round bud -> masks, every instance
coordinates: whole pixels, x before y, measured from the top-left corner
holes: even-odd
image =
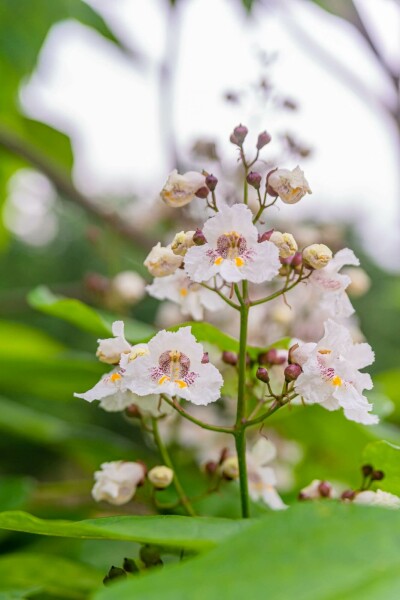
[[[201,229],[196,229],[195,233],[193,235],[193,241],[196,246],[200,246],[206,244],[207,241]]]
[[[230,142],[235,145],[239,146],[240,145],[235,135],[232,133],[230,136]]]
[[[123,569],[118,567],[112,566],[109,571],[108,574],[104,577],[103,581],[104,585],[108,585],[109,582],[114,580],[126,578],[127,574]]]
[[[261,365],[281,365],[285,363],[286,362],[286,358],[278,353],[277,349],[273,348],[267,351],[267,352],[260,355],[258,360]]]
[[[200,188],[195,192],[195,196],[202,199],[208,198],[207,197],[210,191],[208,187],[206,186],[204,186]]]
[[[258,242],[260,243],[270,240],[272,233],[273,235],[274,229],[272,229],[270,230],[258,235]]]
[[[211,476],[215,474],[218,468],[218,463],[217,463],[214,461],[207,461],[209,462],[205,463],[204,468],[206,473]]]
[[[270,379],[267,369],[266,369],[263,367],[259,367],[257,370],[256,375],[257,379],[265,383],[268,383]]]
[[[211,174],[207,176],[205,181],[208,188],[211,192],[213,192],[217,186],[218,180],[213,174]]]
[[[148,473],[148,479],[155,489],[162,490],[168,487],[172,483],[174,476],[173,470],[165,465],[162,465],[153,467]]]
[[[258,190],[260,188],[261,180],[262,182],[262,177],[260,173],[251,171],[247,176],[247,180],[248,184]]]
[[[209,362],[209,354],[208,352],[204,352],[203,355],[201,362],[203,364],[208,364]]]
[[[158,548],[149,545],[145,545],[140,548],[139,556],[143,563],[148,567],[156,566],[157,565],[162,564]]]
[[[355,492],[353,490],[349,489],[347,490],[345,490],[341,495],[341,499],[343,500],[347,500],[351,501],[353,500],[355,496]]]
[[[379,470],[374,470],[371,475],[371,480],[379,481],[383,479],[385,476],[383,471]]]
[[[362,474],[366,477],[370,476],[373,472],[373,466],[368,464],[367,465],[363,465],[361,468]]]
[[[259,134],[256,146],[257,149],[260,150],[272,140],[271,135],[265,131]]]
[[[141,418],[141,414],[139,409],[136,405],[132,404],[125,409],[125,413],[127,417],[134,419],[135,418]]]
[[[239,146],[243,146],[242,145],[248,133],[248,131],[247,127],[241,124],[233,129],[233,134]]]
[[[324,268],[329,263],[333,256],[330,248],[323,244],[313,244],[303,249],[303,258],[305,265],[311,268],[318,270]]]
[[[288,382],[294,381],[299,377],[302,372],[302,368],[298,364],[292,363],[294,364],[290,364],[285,368],[284,372],[285,380]]]
[[[231,456],[226,459],[221,465],[221,473],[224,479],[231,481],[237,479],[239,476],[239,468],[237,456]]]
[[[222,359],[224,363],[232,366],[236,366],[237,365],[238,359],[237,354],[234,353],[230,351],[224,351],[222,355]]]
[[[328,482],[324,481],[323,481],[319,484],[318,489],[319,492],[321,497],[330,497],[332,492],[332,488],[330,484]]]
[[[296,252],[293,256],[291,262],[291,266],[294,268],[300,267],[301,266],[303,261],[303,257],[301,252]]]
[[[123,567],[124,571],[128,573],[137,573],[140,571],[139,570],[134,560],[129,558],[124,558]]]

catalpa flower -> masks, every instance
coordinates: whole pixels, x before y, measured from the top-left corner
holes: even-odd
[[[198,343],[192,334],[190,327],[184,327],[175,332],[160,331],[148,344],[148,353],[139,360],[133,361],[127,365],[126,372],[128,377],[132,382],[132,391],[140,395],[157,394],[177,395],[197,405],[205,405],[220,399],[220,389],[223,383],[222,377],[218,370],[211,364],[202,362],[204,351],[202,345]]]
[[[392,509],[400,509],[400,497],[385,491],[379,489],[375,491],[369,490],[365,490],[357,493],[353,501],[357,504],[379,506]]]
[[[143,464],[136,462],[130,462],[122,461],[109,462],[101,464],[101,470],[95,472],[94,476],[95,480],[95,484],[92,490],[92,496],[97,501],[105,501],[118,506],[127,503],[132,499],[136,492],[137,486],[143,482],[146,474],[146,470]]]
[[[195,193],[201,188],[205,186],[205,176],[197,172],[188,172],[183,175],[178,174],[177,170],[175,169],[170,174],[160,194],[164,202],[171,207],[181,207],[191,202],[195,196]]]
[[[100,361],[109,364],[118,364],[122,354],[131,351],[131,346],[125,338],[124,331],[124,325],[123,321],[115,321],[112,325],[112,332],[114,336],[113,338],[101,339],[98,340],[98,348],[96,354]]]
[[[320,305],[322,310],[331,316],[337,318],[346,318],[355,312],[345,290],[351,284],[351,280],[349,276],[339,272],[342,267],[346,265],[359,265],[359,261],[354,254],[352,250],[346,248],[337,252],[327,265],[323,269],[313,271],[308,280],[309,284],[311,285],[322,294]]]
[[[255,283],[271,280],[278,272],[281,265],[279,259],[279,251],[271,241],[258,242],[258,232],[252,221],[253,216],[249,208],[241,203],[230,207],[223,205],[219,208],[219,212],[205,223],[203,233],[207,241],[204,245],[189,248],[185,257],[185,269],[189,277],[196,282],[207,281],[219,273],[226,282],[237,282],[243,280],[248,280]]]
[[[273,510],[281,510],[287,508],[276,489],[277,481],[274,469],[267,465],[276,457],[276,450],[274,445],[269,441],[264,438],[260,438],[246,455],[246,459],[248,475],[249,496],[255,501],[262,501]]]
[[[169,246],[163,248],[160,243],[153,247],[144,262],[144,265],[153,277],[164,277],[172,274],[182,265],[182,257],[174,253]]]
[[[317,403],[329,410],[336,410],[342,407],[345,415],[348,419],[365,424],[374,424],[378,423],[378,417],[369,413],[373,407],[362,393],[364,389],[369,389],[373,387],[372,380],[368,374],[360,372],[359,369],[371,364],[374,360],[374,354],[369,344],[365,343],[354,344],[347,329],[331,320],[324,323],[325,335],[318,343],[309,343],[301,345],[292,352],[292,359],[302,366],[303,371],[295,383],[295,390],[309,404]]]
[[[161,278],[155,278],[152,284],[146,288],[150,295],[160,300],[169,300],[179,305],[183,314],[191,316],[196,320],[202,320],[204,317],[204,308],[212,311],[221,310],[224,306],[224,301],[214,292],[203,287],[198,283],[191,281],[184,271],[178,270],[172,275]]]
[[[268,184],[285,203],[292,204],[296,203],[302,199],[306,193],[312,194],[312,192],[302,170],[298,166],[291,171],[287,169],[278,169],[270,174],[268,178]]]

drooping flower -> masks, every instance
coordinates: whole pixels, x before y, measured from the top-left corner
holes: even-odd
[[[211,363],[202,363],[204,352],[202,345],[198,343],[192,334],[190,327],[184,327],[175,332],[159,331],[148,344],[148,354],[142,358],[127,365],[126,372],[128,378],[133,382],[131,390],[140,395],[159,394],[176,395],[198,405],[206,405],[219,399],[220,391],[223,381],[221,374]]]
[[[337,252],[327,266],[319,270],[314,271],[306,282],[321,293],[320,307],[327,314],[335,318],[346,318],[355,312],[346,292],[346,288],[351,284],[351,280],[349,276],[339,272],[344,265],[359,265],[359,261],[354,254],[352,250],[346,248]]]
[[[155,278],[152,284],[146,288],[150,295],[160,300],[169,300],[179,305],[183,315],[190,315],[196,320],[202,320],[204,317],[204,309],[215,311],[224,308],[224,301],[214,292],[203,287],[198,283],[191,281],[184,271],[179,269],[172,275],[161,278]]]
[[[193,236],[195,233],[195,231],[182,231],[177,233],[174,238],[171,244],[171,249],[174,254],[184,257],[186,253],[189,248],[195,245],[195,243],[193,240]]]
[[[279,196],[283,202],[290,204],[298,203],[305,195],[307,193],[311,194],[312,192],[307,181],[304,176],[304,172],[298,166],[291,171],[287,169],[278,169],[270,174],[268,180],[269,185]]]
[[[279,250],[279,254],[281,258],[288,258],[294,255],[298,249],[297,244],[292,234],[288,233],[282,233],[278,231],[273,231],[269,239]]]
[[[201,188],[205,186],[205,176],[197,172],[188,172],[183,175],[178,174],[177,170],[175,168],[170,174],[160,194],[162,199],[168,206],[175,207],[181,207],[191,202],[195,196],[195,193]]]
[[[365,490],[360,492],[355,495],[353,502],[357,504],[379,506],[388,508],[393,509],[400,509],[400,497],[385,491],[379,489],[375,491],[369,490]]]
[[[185,269],[189,277],[196,282],[207,281],[219,273],[226,282],[237,282],[246,279],[255,283],[271,280],[280,270],[279,251],[271,241],[258,242],[258,232],[252,221],[253,217],[249,208],[241,203],[230,207],[223,205],[219,208],[219,212],[205,223],[203,233],[207,241],[204,245],[192,247],[187,252],[185,258]]]
[[[155,277],[164,277],[172,274],[182,265],[182,257],[173,253],[170,247],[162,247],[160,242],[155,246],[154,246],[145,260],[144,263],[151,275]]]
[[[114,336],[113,338],[101,339],[98,340],[98,348],[96,354],[100,361],[109,364],[118,364],[123,353],[130,352],[131,346],[124,337],[124,325],[123,321],[115,321],[112,326],[112,332]]]
[[[143,464],[136,462],[121,461],[108,462],[101,465],[101,470],[95,472],[94,476],[95,480],[95,484],[92,490],[92,496],[97,501],[105,501],[118,506],[126,503],[130,501],[136,493],[137,487],[145,478],[146,470]]]
[[[329,319],[324,325],[325,333],[322,339],[317,343],[302,344],[292,352],[292,359],[302,366],[303,372],[296,381],[295,389],[298,394],[303,397],[305,402],[311,404],[317,403],[329,410],[336,410],[342,408],[347,419],[365,424],[374,424],[378,423],[378,417],[369,413],[373,407],[362,393],[364,389],[372,389],[373,385],[369,375],[358,370],[371,364],[374,360],[374,354],[369,344],[365,343],[354,344],[348,331],[344,326],[340,325]]]

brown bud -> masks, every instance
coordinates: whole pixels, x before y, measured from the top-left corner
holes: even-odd
[[[270,230],[258,235],[258,242],[261,243],[269,240],[271,236],[274,231],[274,229],[272,229]]]
[[[285,363],[287,359],[283,356],[279,356],[279,355],[278,351],[274,348],[273,348],[264,353],[260,355],[259,354],[258,360],[261,365],[281,365]]]
[[[248,131],[247,127],[246,127],[241,124],[233,129],[233,134],[239,146],[243,146],[242,145],[248,133]]]
[[[195,233],[193,234],[193,238],[192,238],[195,245],[199,246],[204,245],[207,241],[201,229],[196,229]]]
[[[366,477],[370,476],[373,472],[373,466],[368,464],[361,466],[362,475],[363,473],[364,477]]]
[[[256,146],[257,149],[260,150],[272,140],[271,135],[265,131],[259,134]]]
[[[208,188],[211,192],[213,192],[217,186],[218,180],[213,174],[210,174],[209,176],[208,174],[205,181]]]
[[[291,260],[291,266],[294,268],[301,266],[303,261],[302,253],[300,252],[296,252],[293,256]]]
[[[206,473],[211,476],[214,475],[218,468],[218,463],[214,461],[207,461],[209,462],[205,463],[204,468]]]
[[[378,481],[382,480],[385,476],[383,471],[379,470],[374,470],[371,475],[371,480],[374,481]]]
[[[208,352],[204,352],[203,355],[201,362],[202,364],[206,364],[209,363],[209,354]]]
[[[199,198],[204,199],[209,195],[210,191],[208,187],[206,186],[204,186],[202,187],[196,191],[195,196]]]
[[[295,381],[300,375],[302,373],[302,369],[299,364],[292,363],[294,364],[290,364],[285,368],[284,373],[285,378],[287,382]]]
[[[324,481],[323,481],[319,484],[318,489],[319,492],[321,497],[330,497],[332,492],[332,488],[330,484],[328,482]]]
[[[257,370],[256,375],[257,379],[265,383],[267,383],[271,380],[270,379],[267,369],[266,369],[263,367],[259,367]]]
[[[130,418],[141,418],[141,414],[139,408],[134,404],[132,404],[125,409],[125,414]]]
[[[224,351],[222,355],[222,359],[224,363],[232,366],[236,366],[238,359],[237,354],[234,353],[230,351]]]
[[[260,173],[251,171],[247,176],[247,180],[248,184],[258,190],[260,188],[261,180],[262,182],[262,177]]]
[[[355,491],[348,489],[349,490],[345,490],[341,495],[341,499],[344,500],[353,500],[355,496]]]

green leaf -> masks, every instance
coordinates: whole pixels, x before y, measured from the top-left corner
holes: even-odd
[[[0,510],[3,511],[12,510],[20,508],[29,500],[35,487],[35,484],[33,480],[27,477],[0,477]]]
[[[26,358],[45,357],[47,358],[66,350],[63,345],[53,338],[40,330],[24,324],[10,321],[0,320],[0,360],[4,357],[12,358],[15,360]]]
[[[270,514],[249,528],[207,553],[126,582],[117,583],[111,588],[99,590],[94,596],[94,600],[130,600],[135,597],[144,600],[204,600],[218,600],[225,598],[231,600],[256,599],[287,600],[291,598],[298,600],[368,600],[377,599],[396,600],[400,594],[400,512],[350,505],[341,505],[323,501],[319,503],[299,504],[286,511]]]
[[[20,589],[8,589],[4,591],[0,589],[0,600],[24,600],[33,597],[37,593],[41,591],[41,588],[36,586],[34,587],[29,586],[31,587]]]
[[[0,529],[25,532],[34,534],[75,538],[119,540],[125,540],[171,547],[198,550],[210,548],[232,535],[246,530],[253,522],[204,517],[192,518],[180,516],[119,516],[79,521],[43,520],[26,513],[17,511],[8,511],[0,514]]]
[[[371,443],[366,446],[363,455],[364,464],[368,464],[372,465],[374,469],[384,471],[384,479],[376,483],[377,487],[383,490],[400,496],[400,447],[383,440]]]
[[[50,594],[60,595],[64,598],[79,599],[85,599],[87,593],[93,590],[101,584],[104,574],[93,567],[51,554],[27,553],[23,552],[0,556],[0,589],[15,588],[26,588],[30,586],[39,586],[41,590]]]

